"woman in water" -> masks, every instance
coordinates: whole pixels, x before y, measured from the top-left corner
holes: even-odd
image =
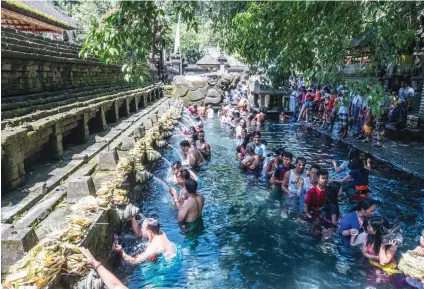
[[[360,202],[351,212],[344,216],[339,228],[339,233],[345,246],[355,246],[363,243],[363,241],[366,235],[366,228],[364,227],[364,223],[365,219],[373,216],[375,212],[376,208],[376,204],[374,200],[370,199],[365,199]]]
[[[379,284],[383,281],[387,281],[387,277],[395,273],[400,273],[400,271],[396,269],[397,266],[394,257],[397,250],[396,241],[391,240],[386,243],[383,243],[383,236],[389,232],[390,226],[387,220],[380,216],[375,216],[368,219],[368,224],[367,228],[368,235],[362,247],[362,254],[367,258],[368,258],[371,264],[376,267],[371,278]]]
[[[237,152],[237,156],[239,159],[243,159],[245,157],[246,153],[246,147],[249,142],[251,142],[252,135],[250,133],[246,133],[245,137],[244,138],[242,143],[236,148]]]
[[[365,168],[362,160],[357,158],[352,160],[352,170],[342,179],[334,180],[330,180],[330,182],[334,182],[338,183],[343,184],[349,180],[349,179],[353,179],[353,186],[355,190],[355,194],[352,196],[354,200],[359,201],[365,198],[369,191],[369,172],[370,172],[369,168]],[[367,161],[367,166],[370,167],[370,158]]]

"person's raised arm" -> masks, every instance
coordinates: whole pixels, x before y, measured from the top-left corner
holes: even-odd
[[[333,160],[332,163],[336,173],[339,173],[344,170],[342,167],[338,167],[337,164],[336,160]]]
[[[371,170],[371,160],[369,157],[367,160],[367,168],[370,172]]]
[[[188,169],[189,173],[190,173],[190,177],[196,181],[198,181],[198,178],[196,174],[190,169]]]
[[[379,263],[382,265],[387,265],[393,258],[397,250],[396,241],[389,241],[389,243],[387,244],[383,244],[380,246],[379,257]],[[386,248],[386,245],[390,245],[389,248]]]
[[[135,217],[132,217],[131,220],[131,225],[134,232],[137,236],[140,236],[140,229],[137,221]]]
[[[102,280],[109,289],[127,289],[127,287],[117,278],[108,270],[102,265],[102,263],[97,261],[88,250],[88,249],[81,247],[80,249],[81,253],[85,256],[87,260],[87,264],[94,268],[97,272]]]
[[[349,175],[351,174],[346,175],[343,179],[330,179],[329,182],[334,182],[344,184],[348,179],[353,178]]]

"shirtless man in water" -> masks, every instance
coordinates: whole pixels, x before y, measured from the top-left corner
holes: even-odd
[[[188,194],[186,189],[185,186],[185,182],[192,177],[188,169],[180,169],[178,173],[177,174],[176,181],[177,179],[177,184],[181,186],[182,188],[179,193],[178,195],[177,191],[173,188],[169,187],[169,192],[171,195],[174,201],[176,208],[179,209],[187,198],[188,198]]]
[[[204,199],[203,195],[198,194],[197,191],[198,185],[196,181],[191,179],[187,179],[185,183],[185,188],[187,192],[188,197],[179,209],[178,216],[178,220],[179,224],[186,225],[190,225],[195,224],[199,221],[201,217],[205,199]]]
[[[200,166],[206,163],[199,149],[198,149],[194,146],[190,146],[190,143],[186,140],[184,140],[180,142],[180,146],[182,151],[185,155],[187,155],[189,167],[195,167]]]
[[[162,254],[166,259],[172,259],[176,254],[176,248],[175,244],[168,239],[165,233],[160,230],[160,225],[158,220],[152,218],[148,218],[144,220],[141,226],[141,231],[134,217],[132,221],[133,228],[136,234],[145,238],[148,238],[148,245],[145,251],[141,254],[135,257],[131,257],[125,253],[121,246],[114,242],[112,249],[123,257],[124,260],[132,264],[138,264],[147,260],[152,261],[156,261],[158,255]]]
[[[211,154],[211,152],[210,145],[206,142],[205,137],[205,133],[202,129],[201,131],[199,131],[198,136],[199,140],[197,142],[196,140],[196,145],[197,149],[199,149],[202,154],[202,155],[206,160],[210,160]]]

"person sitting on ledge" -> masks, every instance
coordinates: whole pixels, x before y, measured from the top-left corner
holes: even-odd
[[[132,226],[136,234],[144,238],[148,238],[148,245],[145,251],[136,257],[132,257],[126,254],[123,249],[118,243],[114,243],[112,249],[123,257],[124,260],[132,264],[137,264],[141,263],[145,261],[149,261],[156,262],[159,255],[163,255],[164,258],[169,260],[176,256],[176,248],[175,244],[168,239],[165,233],[160,230],[160,225],[157,219],[152,218],[148,218],[143,221],[141,227],[141,231],[139,226]],[[136,221],[134,217],[132,222]]]
[[[124,285],[123,285],[121,281],[108,270],[104,267],[102,263],[96,260],[92,255],[89,250],[81,246],[80,250],[82,254],[86,257],[86,264],[90,267],[94,268],[102,280],[105,284],[107,288],[112,289],[126,289],[128,288]]]

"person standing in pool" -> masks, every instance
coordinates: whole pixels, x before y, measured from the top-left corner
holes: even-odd
[[[363,242],[367,234],[366,229],[364,226],[365,219],[373,216],[376,210],[376,202],[372,199],[363,199],[358,205],[353,208],[351,212],[345,215],[342,220],[339,227],[339,234],[342,238],[344,245],[348,247],[353,246],[362,245]]]
[[[187,157],[188,161],[188,165],[191,167],[197,167],[205,164],[206,163],[203,157],[201,152],[194,146],[190,146],[190,143],[186,140],[184,140],[180,142],[180,146],[182,151]]]
[[[293,156],[290,152],[284,151],[282,154],[282,160],[279,160],[278,166],[277,167],[274,172],[273,176],[272,176],[270,181],[274,186],[273,192],[275,193],[279,193],[281,194],[283,192],[281,186],[283,182],[285,174],[292,169],[295,167],[291,164]]]
[[[211,151],[210,146],[206,140],[205,139],[205,133],[202,129],[200,132],[199,130],[198,138],[199,138],[196,142],[196,146],[198,150],[200,150],[204,159],[210,161],[211,155]]]
[[[130,256],[125,253],[122,247],[118,244],[114,242],[112,249],[123,257],[124,260],[132,264],[137,264],[141,263],[145,261],[156,261],[158,256],[159,255],[163,255],[164,258],[169,260],[176,256],[176,248],[175,244],[168,239],[165,233],[160,230],[160,225],[157,219],[152,218],[148,218],[143,221],[141,227],[141,231],[135,233],[149,240],[148,246],[145,251],[141,254],[135,257]]]
[[[307,219],[317,218],[321,215],[319,210],[323,207],[325,202],[326,194],[328,187],[328,172],[325,170],[320,170],[317,175],[318,175],[318,181],[317,185],[311,188],[307,193],[305,198],[304,207],[304,214]]]
[[[184,201],[188,198],[188,194],[186,189],[185,187],[185,183],[189,178],[190,180],[191,176],[189,170],[185,169],[182,169],[178,172],[177,177],[177,184],[181,186],[182,188],[179,194],[177,194],[176,190],[173,188],[169,187],[169,192],[173,198],[175,205],[175,206],[178,210],[182,205]]]
[[[261,135],[259,131],[258,131],[256,132],[255,132],[253,137],[253,141],[255,145],[255,155],[256,153],[259,157],[261,161],[264,160],[267,154],[266,150],[266,146],[262,143],[261,142]]]
[[[251,143],[248,143],[246,147],[246,152],[245,156],[241,162],[241,166],[245,168],[249,169],[253,171],[258,170],[258,169],[260,165],[260,158],[255,152],[255,145],[252,141]]]
[[[302,157],[298,157],[295,162],[295,168],[288,171],[285,175],[282,184],[282,189],[286,194],[285,198],[284,203],[281,208],[281,217],[287,217],[288,211],[299,213],[298,200],[303,197],[304,193],[304,185],[307,178],[306,174],[304,170],[306,163],[306,159]]]
[[[188,195],[188,197],[184,202],[180,208],[178,212],[178,220],[179,224],[190,227],[200,222],[204,205],[205,200],[203,195],[197,193],[198,186],[197,182],[191,179],[187,179],[185,183],[185,187]]]

